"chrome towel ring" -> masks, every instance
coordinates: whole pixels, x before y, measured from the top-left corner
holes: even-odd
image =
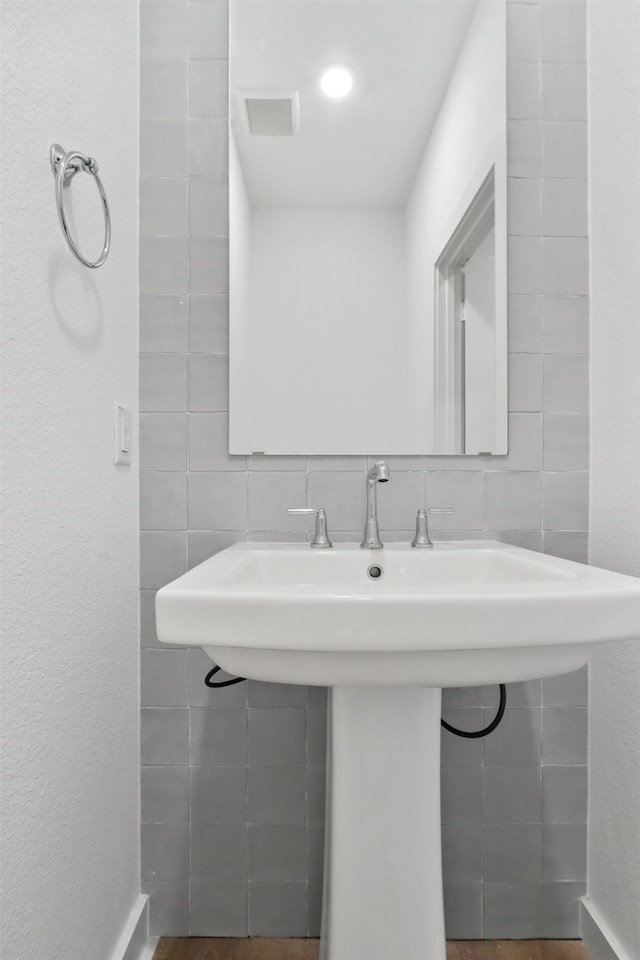
[[[103,265],[107,258],[109,252],[111,239],[111,224],[109,208],[103,185],[98,173],[98,165],[95,159],[89,157],[78,151],[71,151],[67,152],[58,144],[52,144],[50,151],[50,163],[56,179],[55,186],[55,193],[58,217],[66,241],[70,249],[79,261],[89,268],[94,269]],[[82,170],[95,178],[102,204],[105,221],[105,228],[103,249],[99,258],[95,261],[88,260],[79,251],[71,235],[64,208],[63,189],[69,186],[74,176]]]

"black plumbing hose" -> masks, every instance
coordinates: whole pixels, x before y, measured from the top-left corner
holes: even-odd
[[[230,686],[239,683],[244,682],[246,678],[239,677],[224,681],[213,682],[212,677],[222,670],[219,666],[214,666],[207,674],[204,681],[205,685],[210,688],[221,688]]]
[[[441,726],[451,733],[463,738],[474,739],[485,736],[493,732],[502,720],[506,706],[506,686],[500,683],[500,699],[498,709],[494,718],[490,724],[484,728],[478,731],[464,731],[452,726],[441,718]]]
[[[500,699],[498,709],[496,715],[491,723],[484,728],[478,731],[464,731],[456,728],[441,719],[441,726],[449,732],[459,737],[471,739],[479,738],[490,734],[499,724],[503,717],[506,706],[506,688],[504,684],[500,684]],[[220,681],[214,682],[212,678],[222,669],[218,666],[214,666],[207,674],[204,681],[205,685],[210,688],[221,688],[244,682],[245,678],[238,677],[224,681]]]

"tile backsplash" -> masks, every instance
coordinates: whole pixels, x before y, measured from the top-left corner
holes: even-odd
[[[144,891],[152,895],[152,928],[157,935],[318,936],[322,877],[326,696],[322,689],[250,682],[215,691],[202,684],[211,663],[202,651],[162,647],[154,637],[154,590],[218,550],[238,540],[308,539],[304,518],[287,516],[286,507],[320,502],[326,507],[334,540],[359,540],[364,516],[364,476],[371,457],[230,457],[227,452],[228,413],[227,6],[224,0],[141,0],[140,366],[142,691],[142,863]],[[453,508],[429,521],[433,538],[495,538],[579,561],[586,561],[588,505],[588,294],[585,0],[508,3],[509,100],[509,454],[502,458],[389,457],[393,480],[379,495],[382,539],[411,539],[417,506]],[[443,855],[448,935],[456,938],[569,937],[578,935],[576,898],[585,891],[587,679],[584,672],[509,687],[505,721],[485,742],[442,736]],[[495,687],[445,691],[444,719],[469,730],[485,723],[498,705]]]

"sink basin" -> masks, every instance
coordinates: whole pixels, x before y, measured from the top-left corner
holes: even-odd
[[[416,685],[440,687],[519,681],[575,670],[587,663],[599,643],[640,636],[640,583],[632,578],[496,542],[470,541],[441,544],[422,552],[401,543],[370,551],[346,543],[329,550],[311,550],[307,544],[238,544],[219,553],[158,592],[156,604],[158,638],[164,642],[202,646],[227,672],[260,680],[321,685]],[[372,580],[368,572],[373,565],[381,574]]]
[[[572,671],[584,665],[603,642],[640,637],[640,580],[494,542],[471,541],[436,545],[433,550],[413,550],[407,545],[388,545],[382,550],[362,550],[354,544],[316,551],[303,544],[241,544],[228,548],[159,591],[156,602],[157,636],[165,642],[202,646],[218,664],[231,673],[261,680],[330,686],[325,860],[321,949],[322,960],[446,960],[442,886],[440,804],[440,741],[441,687],[515,681]]]

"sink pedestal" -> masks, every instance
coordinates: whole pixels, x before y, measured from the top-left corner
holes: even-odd
[[[427,687],[373,687],[339,686],[332,688],[329,712],[327,811],[321,957],[327,960],[446,960],[442,884],[440,794],[440,738],[441,690]]]

